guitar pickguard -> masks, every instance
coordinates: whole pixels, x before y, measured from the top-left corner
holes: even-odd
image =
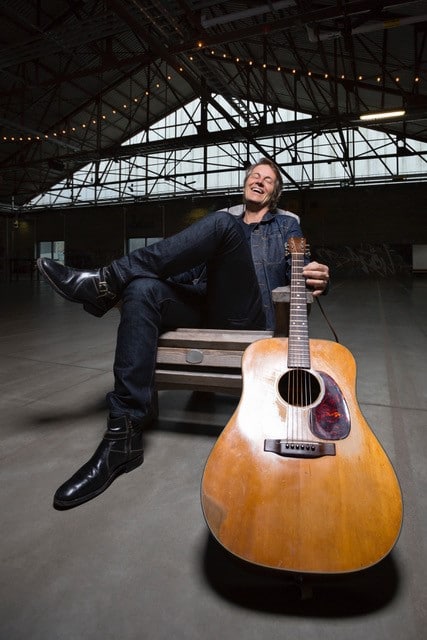
[[[320,403],[311,410],[310,419],[310,428],[313,434],[320,438],[328,440],[339,440],[347,437],[350,431],[351,426],[350,415],[347,404],[339,387],[330,375],[324,372],[318,372],[325,384],[325,393]]]

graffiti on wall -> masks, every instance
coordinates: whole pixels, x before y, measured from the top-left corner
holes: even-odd
[[[409,273],[411,269],[411,256],[408,246],[393,246],[385,244],[377,245],[366,244],[359,247],[346,246],[340,247],[329,247],[317,248],[315,252],[315,258],[319,261],[329,265],[334,272],[343,275],[374,275],[382,277],[392,276],[398,274]]]

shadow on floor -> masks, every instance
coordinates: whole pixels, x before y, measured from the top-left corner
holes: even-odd
[[[174,433],[181,433],[211,437],[218,437],[228,422],[238,403],[239,399],[232,395],[219,394],[212,392],[194,391],[180,397],[181,392],[169,392],[168,396],[163,396],[160,405],[158,418],[149,429]],[[174,411],[174,407],[179,407],[179,411]]]
[[[364,615],[378,610],[389,604],[397,594],[399,586],[399,576],[397,567],[391,554],[374,566],[359,572],[336,575],[327,575],[311,574],[299,575],[284,571],[277,571],[255,566],[240,560],[225,550],[211,535],[207,534],[203,563],[205,578],[212,589],[221,597],[241,607],[269,613],[318,617],[343,617]]]
[[[50,407],[43,412],[39,412],[36,416],[32,415],[28,418],[33,426],[42,426],[52,424],[58,426],[62,424],[68,426],[70,421],[79,420],[85,421],[100,417],[100,424],[104,426],[107,414],[106,409],[105,399],[98,399],[90,403],[76,404],[67,408],[65,411],[63,406],[58,408]]]

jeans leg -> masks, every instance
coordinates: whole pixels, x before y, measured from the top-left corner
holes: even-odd
[[[148,247],[137,250],[111,264],[112,269],[124,287],[134,278],[149,277],[164,279],[177,275],[205,263],[207,267],[208,315],[210,326],[221,328],[264,328],[265,322],[260,292],[249,246],[240,225],[230,213],[218,212],[209,215],[177,234]]]
[[[114,369],[115,383],[114,390],[106,395],[111,418],[127,415],[136,421],[140,420],[150,413],[154,384],[154,377],[157,354],[157,346],[159,334],[166,329],[181,326],[200,326],[204,300],[204,296],[199,293],[195,287],[176,285],[152,278],[137,278],[129,283],[123,292],[121,318],[118,330]]]

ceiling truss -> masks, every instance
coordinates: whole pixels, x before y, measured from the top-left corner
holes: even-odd
[[[227,172],[242,166],[254,152],[278,160],[288,187],[298,190],[319,182],[314,166],[325,162],[342,164],[349,184],[360,184],[354,138],[356,129],[361,136],[359,116],[364,112],[404,108],[406,116],[372,128],[389,136],[390,144],[383,149],[371,143],[372,158],[394,158],[395,169],[388,171],[391,179],[400,179],[401,164],[411,155],[421,157],[419,179],[423,180],[427,121],[427,10],[422,0],[390,0],[374,2],[366,0],[280,0],[269,2],[217,2],[210,0],[143,1],[139,0],[18,0],[13,4],[0,0],[5,44],[0,57],[0,208],[6,212],[13,207],[28,207],[33,198],[54,188],[60,193],[86,165],[94,166],[96,187],[101,189],[106,171],[99,172],[100,163],[128,160],[137,153],[139,160],[201,146],[204,166],[193,171],[216,172],[206,161],[208,148],[218,145],[232,149]],[[224,122],[220,131],[209,130],[203,117],[198,122],[189,115],[189,124],[197,126],[197,134],[124,146],[137,132],[149,132],[154,124],[200,96],[202,100],[202,114],[213,108]],[[312,149],[321,133],[335,143],[331,158],[308,157],[300,152],[301,135],[312,138]],[[271,114],[282,108],[295,112],[292,122],[271,122]],[[176,176],[167,175],[171,186],[187,189],[177,166]],[[145,193],[149,195],[153,177],[147,174]],[[117,186],[118,198],[123,198],[124,188]],[[164,180],[160,170],[156,182]],[[231,108],[216,96],[223,96]]]

